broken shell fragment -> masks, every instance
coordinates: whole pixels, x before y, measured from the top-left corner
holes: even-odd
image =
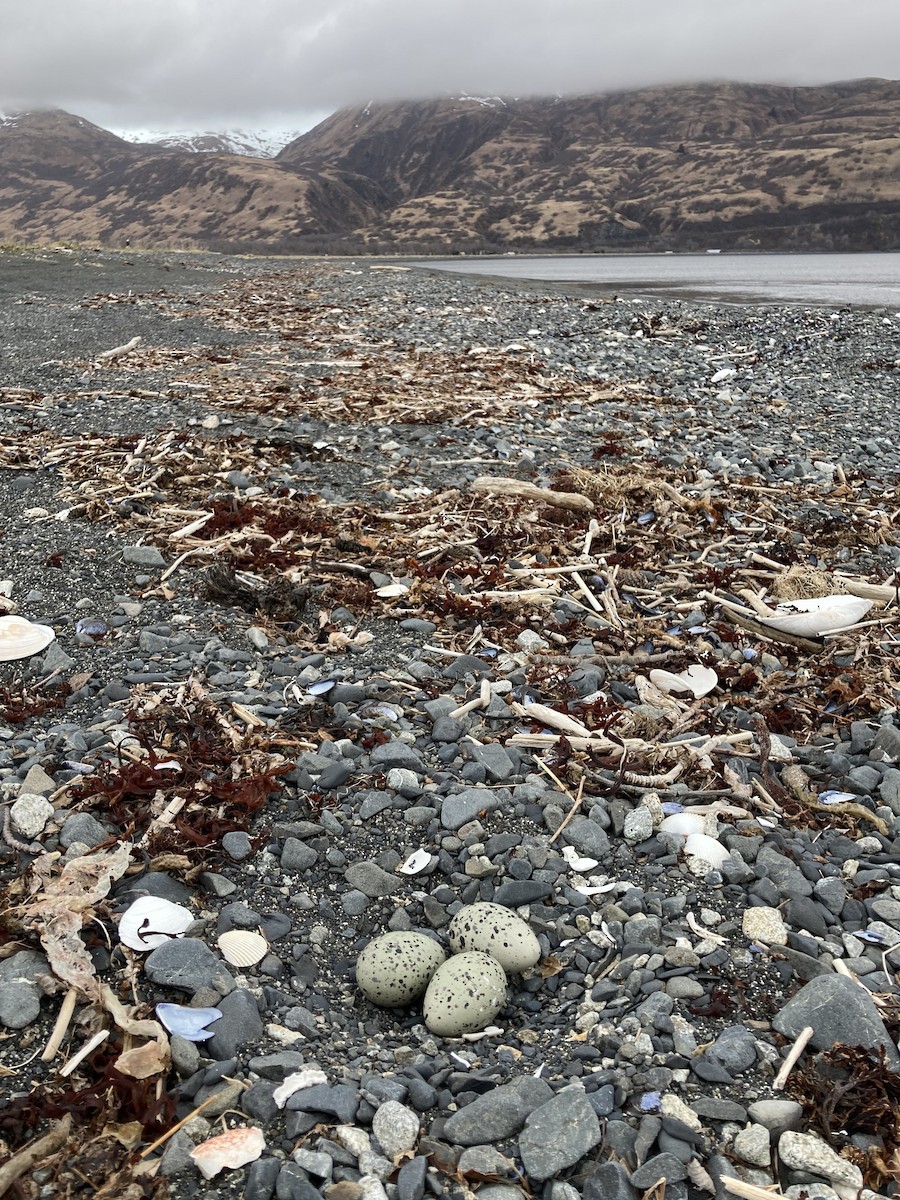
[[[674,673],[661,669],[654,669],[649,672],[650,682],[663,693],[680,692],[691,692],[696,699],[706,695],[718,685],[718,676],[714,669],[698,664],[693,664],[681,672]]]
[[[258,1159],[265,1148],[265,1140],[262,1130],[254,1126],[231,1129],[198,1145],[188,1156],[194,1161],[203,1177],[208,1180],[213,1178],[225,1168],[238,1168]]]
[[[245,930],[230,930],[220,935],[217,940],[217,944],[224,958],[229,964],[239,967],[250,967],[260,962],[268,952],[269,945],[265,937],[258,933]]]
[[[862,619],[872,606],[872,601],[848,595],[830,595],[825,597],[793,600],[778,604],[772,617],[756,617],[757,622],[780,631],[800,636],[814,637],[853,625]]]
[[[327,1082],[327,1076],[318,1068],[307,1067],[290,1075],[276,1088],[272,1097],[279,1108],[283,1108],[289,1098],[299,1091]]]
[[[55,631],[49,626],[33,623],[23,617],[16,615],[0,616],[0,662],[30,657],[46,648],[56,637]]]
[[[134,901],[122,915],[119,922],[118,933],[120,941],[131,948],[143,952],[147,952],[185,933],[194,920],[194,916],[188,909],[159,897],[143,896]]]

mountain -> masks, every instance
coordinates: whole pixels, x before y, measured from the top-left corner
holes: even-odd
[[[0,118],[0,241],[60,241],[281,252],[324,251],[416,252],[697,248],[899,249],[900,240],[900,81],[861,80],[807,88],[722,83],[646,89],[590,96],[541,98],[460,97],[359,107],[340,111],[283,148],[274,159],[227,152],[198,153],[199,145],[136,144],[60,110]]]
[[[600,249],[610,245],[661,246],[805,245],[868,248],[900,246],[900,81],[865,80],[808,89],[724,83],[660,88],[585,97],[496,101],[473,98],[375,106],[339,112],[284,149],[277,161],[317,170],[326,168],[366,179],[384,192],[387,200],[365,234],[385,247],[441,242],[473,249],[479,238],[495,247]]]
[[[158,131],[122,132],[119,136],[132,143],[199,153],[227,153],[255,157],[271,158],[276,156],[283,148],[299,136],[297,131],[271,130],[250,132],[238,130],[214,131]]]

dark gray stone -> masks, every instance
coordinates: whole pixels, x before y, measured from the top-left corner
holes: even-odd
[[[672,1154],[662,1153],[655,1156],[644,1163],[632,1173],[630,1182],[635,1187],[642,1190],[650,1187],[661,1179],[665,1179],[668,1184],[682,1181],[687,1178],[687,1171],[686,1164]]]
[[[302,1090],[287,1100],[286,1107],[288,1111],[301,1111],[309,1113],[321,1112],[335,1116],[340,1123],[349,1124],[355,1120],[359,1104],[359,1097],[356,1088],[345,1084],[332,1085],[326,1084],[318,1084]]]
[[[561,835],[562,841],[573,846],[582,854],[602,860],[610,853],[610,846],[609,837],[599,823],[589,818],[582,817],[574,819]]]
[[[322,1200],[322,1194],[308,1179],[303,1169],[292,1163],[287,1163],[280,1169],[275,1186],[275,1200]]]
[[[172,940],[154,949],[147,957],[144,964],[146,976],[153,983],[191,993],[195,993],[201,989],[209,989],[224,997],[235,989],[235,981],[225,965],[204,942],[193,938],[181,938]]]
[[[259,1080],[244,1092],[241,1098],[241,1110],[254,1120],[264,1124],[275,1119],[280,1110],[274,1099],[274,1093],[278,1085],[274,1082]]]
[[[553,1091],[545,1080],[525,1076],[481,1095],[448,1118],[444,1130],[444,1135],[449,1141],[465,1146],[496,1142],[517,1134],[523,1127],[530,1113],[553,1098]]]
[[[370,761],[373,767],[386,769],[396,767],[409,769],[418,772],[423,771],[425,766],[419,753],[412,747],[405,742],[395,739],[373,748],[370,754]]]
[[[404,1163],[399,1172],[396,1180],[397,1192],[397,1200],[422,1200],[424,1194],[428,1160],[420,1154]]]
[[[637,1191],[630,1185],[628,1173],[620,1162],[606,1162],[595,1169],[586,1179],[583,1191],[584,1200],[637,1200]]]
[[[810,1045],[817,1049],[829,1049],[838,1043],[870,1047],[885,1046],[889,1063],[900,1064],[900,1054],[889,1036],[876,1006],[868,993],[847,977],[833,974],[811,980],[777,1013],[773,1021],[774,1029],[788,1037],[796,1038],[807,1025],[814,1030]]]
[[[499,802],[495,793],[483,788],[469,788],[444,797],[441,807],[440,818],[443,828],[451,830],[457,830],[478,816],[482,811],[492,811],[498,807]]]
[[[98,846],[107,839],[109,833],[95,818],[88,813],[73,813],[66,818],[59,833],[59,843],[65,850],[75,843],[81,843],[90,847]]]
[[[247,1166],[247,1174],[243,1194],[243,1200],[272,1200],[276,1181],[283,1164],[278,1160],[273,1158],[261,1158]]]
[[[519,1152],[527,1173],[532,1179],[545,1180],[580,1161],[601,1139],[600,1123],[582,1088],[577,1086],[569,1086],[558,1093],[554,1098],[531,1113],[519,1138]]]
[[[386,871],[376,863],[371,861],[364,861],[350,865],[344,872],[344,877],[351,886],[371,898],[375,898],[387,896],[399,890],[401,884],[398,877]]]
[[[318,854],[316,850],[299,839],[294,837],[289,837],[285,840],[280,860],[281,870],[289,872],[298,872],[306,871],[312,868],[318,860]]]
[[[731,1074],[739,1074],[754,1065],[757,1058],[755,1040],[751,1032],[743,1025],[729,1027],[721,1032],[706,1052],[708,1059],[723,1067]]]

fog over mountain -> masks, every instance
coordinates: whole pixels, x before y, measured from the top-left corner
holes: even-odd
[[[646,0],[634,6],[603,0],[262,0],[248,6],[244,0],[153,0],[152,4],[104,0],[0,0],[0,110],[59,107],[114,129],[309,128],[329,112],[349,104],[465,93],[521,96],[583,93],[667,83],[722,79],[797,84],[900,75],[900,4],[895,0],[726,0]]]

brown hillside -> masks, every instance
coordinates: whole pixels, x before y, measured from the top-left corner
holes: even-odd
[[[328,250],[439,251],[490,249],[563,249],[727,247],[882,249],[900,248],[900,81],[864,80],[810,88],[705,83],[583,97],[515,100],[463,98],[376,105],[340,111],[284,149],[275,160],[133,145],[79,118],[60,112],[30,114],[0,122],[0,241],[56,241],[279,251]]]

